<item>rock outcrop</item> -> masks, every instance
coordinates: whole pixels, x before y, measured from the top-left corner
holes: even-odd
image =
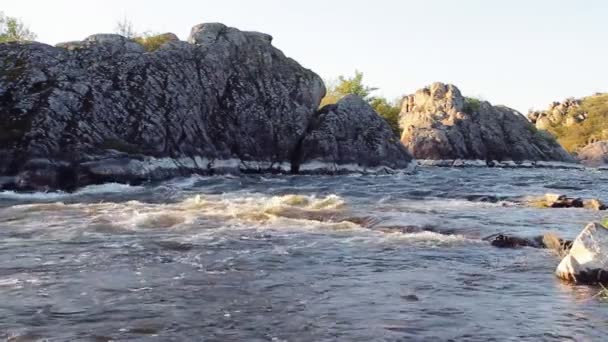
[[[577,123],[579,123],[587,119],[588,115],[587,113],[577,113],[582,101],[570,97],[562,102],[553,102],[546,111],[532,111],[528,113],[528,118],[538,129],[545,130],[554,125],[560,125],[571,126]]]
[[[3,183],[5,188],[27,189],[70,188],[107,181],[136,182],[193,173],[291,171],[294,158],[298,164],[308,161],[297,154],[310,127],[318,118],[316,112],[325,92],[324,84],[318,75],[302,67],[273,46],[271,35],[254,32],[244,32],[219,24],[203,24],[194,27],[187,43],[171,35],[151,52],[135,41],[113,34],[96,34],[82,41],[60,44],[56,47],[38,43],[18,43],[0,44],[0,176],[8,176],[13,180]],[[358,157],[366,153],[355,137],[349,135],[349,140],[336,139],[328,149],[349,151],[348,144],[355,143]],[[348,157],[313,155],[315,159],[352,162]],[[372,165],[398,166],[408,164],[400,160],[383,160]],[[367,112],[356,117],[374,121]],[[369,145],[368,153],[376,153],[376,146]],[[356,160],[362,165],[374,159]],[[394,158],[410,158],[394,154]]]
[[[398,138],[384,119],[378,115],[370,105],[360,97],[353,95],[348,95],[335,104],[326,106],[321,109],[313,120],[297,154],[304,163],[293,164],[302,172],[312,169],[325,168],[330,172],[338,171],[345,168],[344,165],[350,165],[352,170],[360,170],[384,168],[400,169],[407,168],[411,158],[404,146],[400,143]]]
[[[569,252],[556,269],[556,275],[560,278],[567,281],[583,284],[587,284],[608,283],[608,229],[598,223],[591,223],[586,227],[574,241]]]
[[[402,141],[416,159],[445,160],[481,160],[489,162],[496,161],[542,161],[575,162],[574,158],[569,154],[550,136],[538,131],[523,115],[512,109],[502,106],[493,106],[487,102],[463,97],[456,86],[436,83],[405,98],[400,116],[400,125],[403,130]]]
[[[601,141],[594,143],[590,144],[578,151],[577,157],[581,163],[587,166],[593,167],[597,167],[604,166],[608,165],[608,141]]]
[[[539,129],[545,130],[555,137],[567,150],[573,153],[577,153],[586,146],[600,141],[604,141],[608,140],[608,94],[604,93],[596,93],[594,95],[577,99],[571,98],[567,99],[562,102],[555,102],[550,105],[547,110],[541,111],[531,111],[528,115],[529,120]]]

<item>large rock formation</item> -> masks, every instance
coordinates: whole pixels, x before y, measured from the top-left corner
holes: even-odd
[[[348,95],[335,104],[326,106],[319,111],[309,127],[309,131],[302,142],[301,149],[297,154],[304,161],[303,165],[293,165],[303,171],[319,168],[326,168],[328,172],[337,171],[347,165],[351,165],[351,170],[356,170],[380,168],[393,168],[397,169],[406,168],[411,159],[407,151],[385,120],[378,115],[369,104],[359,97],[354,95]]]
[[[605,166],[608,165],[608,141],[601,141],[592,143],[583,148],[579,151],[577,156],[579,160],[582,163],[588,166],[595,167]]]
[[[493,106],[487,102],[463,97],[456,86],[436,83],[405,98],[400,116],[400,124],[403,130],[402,141],[416,159],[445,160],[472,160],[495,161],[547,161],[574,162],[573,158],[551,137],[537,130],[523,115],[512,109],[502,106]]]
[[[586,284],[608,283],[608,229],[598,223],[591,223],[586,227],[574,241],[571,248],[566,256],[557,267],[556,274],[559,278],[572,282]]]
[[[54,47],[38,43],[0,44],[0,176],[10,176],[3,186],[21,189],[67,188],[107,181],[133,182],[151,179],[160,179],[183,174],[246,171],[290,171],[293,159],[299,164],[307,161],[298,154],[325,90],[322,80],[313,72],[304,68],[271,45],[272,37],[263,33],[239,31],[221,24],[204,24],[193,27],[188,43],[169,35],[160,46],[144,46],[119,35],[99,34],[78,42],[64,43]],[[383,160],[379,164],[391,166],[404,165],[403,161]],[[347,145],[355,140],[334,140],[334,144]],[[368,153],[376,153],[375,146],[370,146]],[[359,118],[373,114],[367,112]]]

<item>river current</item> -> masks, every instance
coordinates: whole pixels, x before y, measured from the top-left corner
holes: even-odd
[[[559,260],[550,250],[522,248],[508,250],[492,248],[483,238],[499,232],[531,237],[552,231],[565,238],[574,238],[588,222],[602,219],[602,213],[583,209],[541,209],[524,206],[516,199],[553,193],[608,200],[608,172],[588,170],[449,168],[423,168],[415,175],[349,176],[197,176],[141,186],[109,184],[84,188],[74,193],[0,193],[0,338],[22,341],[397,341],[475,341],[604,340],[608,333],[608,302],[597,296],[599,288],[564,284],[553,275]]]

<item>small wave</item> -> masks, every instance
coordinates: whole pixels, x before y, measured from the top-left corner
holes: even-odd
[[[31,276],[26,274],[19,274],[19,276],[15,276],[4,278],[0,278],[0,287],[17,288],[21,288],[27,285],[36,285],[41,284],[42,280]]]
[[[83,228],[97,233],[118,234],[150,229],[198,229],[191,225],[198,220],[202,223],[201,228],[205,227],[216,230],[223,226],[242,224],[254,228],[265,226],[276,228],[280,226],[302,226],[302,221],[309,221],[306,226],[343,225],[339,212],[345,204],[343,199],[335,195],[322,197],[298,195],[270,196],[262,196],[255,194],[243,197],[233,195],[196,195],[176,203],[162,204],[133,201],[117,203],[111,202],[66,204],[62,202],[41,203],[17,205],[3,209],[10,217],[27,218],[26,213],[53,211],[56,219],[67,220],[75,218],[72,227],[77,230]],[[114,185],[108,188],[98,189],[93,188],[87,191],[110,191],[122,187]],[[284,220],[279,224],[277,220]],[[286,221],[292,220],[292,224]]]
[[[127,184],[113,183],[108,183],[104,184],[87,186],[75,192],[71,193],[61,191],[47,192],[17,192],[10,190],[0,191],[0,198],[12,200],[21,200],[50,201],[82,195],[91,195],[115,193],[136,192],[145,189],[141,186],[132,186]]]
[[[431,198],[423,200],[410,200],[396,201],[388,205],[394,208],[410,209],[425,212],[429,212],[439,208],[450,210],[462,210],[484,208],[493,208],[517,206],[517,202],[507,201],[489,202],[491,201],[470,201],[466,199],[450,199]]]
[[[88,195],[103,194],[116,193],[135,192],[143,190],[145,188],[142,186],[134,186],[126,184],[116,183],[104,183],[106,184],[94,185],[90,185],[83,188],[73,193],[73,195]]]
[[[69,193],[61,192],[42,192],[22,193],[9,190],[4,191],[0,191],[0,198],[12,200],[25,200],[48,201],[60,199],[71,195]]]
[[[458,234],[446,234],[429,231],[419,231],[421,232],[403,233],[397,232],[381,233],[380,240],[383,242],[389,242],[410,243],[418,245],[423,245],[432,247],[443,246],[452,246],[476,244],[485,244],[482,240],[473,238]]]

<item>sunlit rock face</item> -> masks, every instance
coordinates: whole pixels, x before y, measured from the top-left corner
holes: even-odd
[[[452,85],[435,83],[405,98],[400,116],[400,125],[403,130],[401,140],[416,159],[433,160],[446,160],[527,161],[547,161],[576,162],[573,158],[553,139],[536,129],[523,115],[513,109],[502,106],[493,106],[487,102],[463,97],[459,89]]]
[[[608,229],[598,223],[591,223],[586,227],[574,241],[572,247],[569,252],[556,269],[556,275],[563,280],[584,284],[608,283]]]
[[[608,141],[598,141],[600,142],[593,143],[586,146],[579,151],[578,152],[577,156],[581,163],[588,166],[595,167],[604,166],[608,165]]]
[[[151,52],[135,41],[115,34],[97,34],[80,41],[59,44],[55,47],[38,43],[0,44],[0,176],[10,176],[14,180],[1,183],[21,189],[66,188],[107,181],[140,181],[193,173],[289,171],[293,159],[304,162],[295,152],[317,114],[318,106],[326,91],[320,77],[286,56],[271,44],[272,36],[256,32],[244,32],[218,23],[195,25],[187,42],[180,41],[173,35],[165,34],[164,43]]]
[[[531,111],[528,115],[528,119],[539,129],[547,129],[552,126],[559,125],[564,125],[568,127],[581,122],[587,119],[587,114],[583,113],[572,115],[569,114],[579,108],[581,104],[581,100],[570,98],[560,102],[555,102],[550,105],[546,111]]]

